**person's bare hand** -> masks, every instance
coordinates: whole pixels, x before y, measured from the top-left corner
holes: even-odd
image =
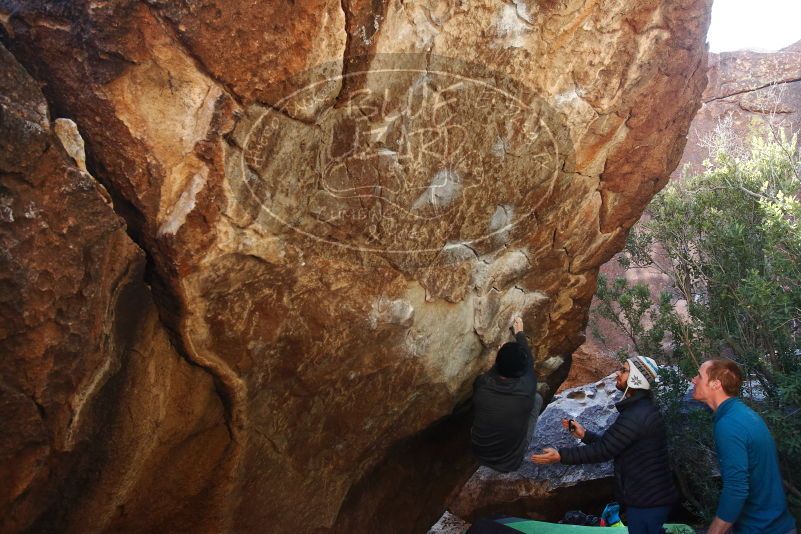
[[[713,520],[708,529],[706,534],[730,534],[733,524],[725,521],[716,516]]]
[[[538,464],[551,464],[560,462],[561,458],[559,453],[556,449],[552,448],[544,448],[542,452],[531,456],[531,462]]]
[[[563,419],[562,422],[563,427],[571,433],[575,437],[582,439],[584,438],[586,430],[579,422],[574,419]],[[572,431],[570,428],[570,423],[572,420]]]
[[[514,318],[512,327],[515,335],[518,333],[523,331],[523,322],[521,317],[518,316]]]

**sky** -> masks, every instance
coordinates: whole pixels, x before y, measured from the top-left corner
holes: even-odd
[[[713,0],[712,17],[708,37],[711,52],[720,52],[747,49],[761,51],[775,51],[801,40],[801,0]]]

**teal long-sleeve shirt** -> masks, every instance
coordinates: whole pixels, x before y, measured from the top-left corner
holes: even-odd
[[[721,519],[734,524],[737,533],[785,534],[794,528],[795,522],[788,510],[779,467],[775,442],[762,418],[737,398],[729,398],[716,409],[714,416],[714,437],[723,484],[716,515]]]

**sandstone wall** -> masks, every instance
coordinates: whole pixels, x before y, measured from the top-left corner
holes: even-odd
[[[0,46],[0,286],[0,475],[0,530],[4,532],[87,532],[118,528],[129,531],[158,530],[163,524],[174,530],[194,530],[220,513],[215,496],[230,441],[222,401],[215,391],[213,375],[187,362],[173,349],[143,277],[146,255],[126,234],[123,220],[113,211],[108,192],[85,170],[82,142],[73,123],[61,119],[53,124],[42,91],[5,48]]]
[[[710,0],[658,1],[586,0],[472,3],[320,1],[262,4],[237,0],[74,2],[0,1],[1,40],[41,85],[55,115],[72,118],[85,142],[87,167],[107,191],[136,246],[116,226],[115,245],[102,243],[103,257],[70,258],[38,246],[30,253],[110,277],[97,301],[71,301],[64,312],[90,314],[95,326],[70,337],[72,367],[20,378],[16,389],[68,379],[44,412],[65,410],[73,396],[115,412],[80,417],[97,429],[82,440],[101,474],[82,478],[79,462],[46,449],[64,468],[39,477],[83,486],[57,503],[29,492],[17,494],[31,512],[17,516],[14,529],[56,518],[64,528],[133,529],[181,530],[194,521],[211,531],[368,531],[374,521],[395,531],[415,531],[433,524],[455,479],[469,474],[465,439],[453,439],[470,421],[446,416],[468,395],[474,377],[489,365],[514,313],[522,315],[537,351],[542,393],[549,397],[567,374],[569,356],[581,343],[598,267],[620,249],[628,229],[677,164],[706,79],[705,37]],[[147,304],[123,306],[130,320],[115,312],[117,272],[142,272],[142,250],[153,299],[137,273],[135,295]],[[81,228],[58,239],[75,247],[103,217],[69,218],[88,209],[62,202],[62,217]],[[48,359],[20,336],[8,352],[39,367]],[[130,346],[107,342],[118,322],[127,325]],[[167,514],[183,491],[183,513]],[[18,241],[24,229],[12,223],[7,236]],[[8,306],[31,300],[15,293]],[[47,286],[31,282],[29,292]]]

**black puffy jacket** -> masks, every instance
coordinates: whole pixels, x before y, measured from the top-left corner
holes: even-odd
[[[603,462],[614,459],[616,499],[623,504],[636,507],[652,507],[673,505],[679,498],[669,466],[666,431],[662,416],[647,391],[636,390],[631,396],[617,403],[616,407],[620,413],[615,422],[601,435],[587,431],[582,441],[587,445],[559,449],[562,464],[582,464]]]

